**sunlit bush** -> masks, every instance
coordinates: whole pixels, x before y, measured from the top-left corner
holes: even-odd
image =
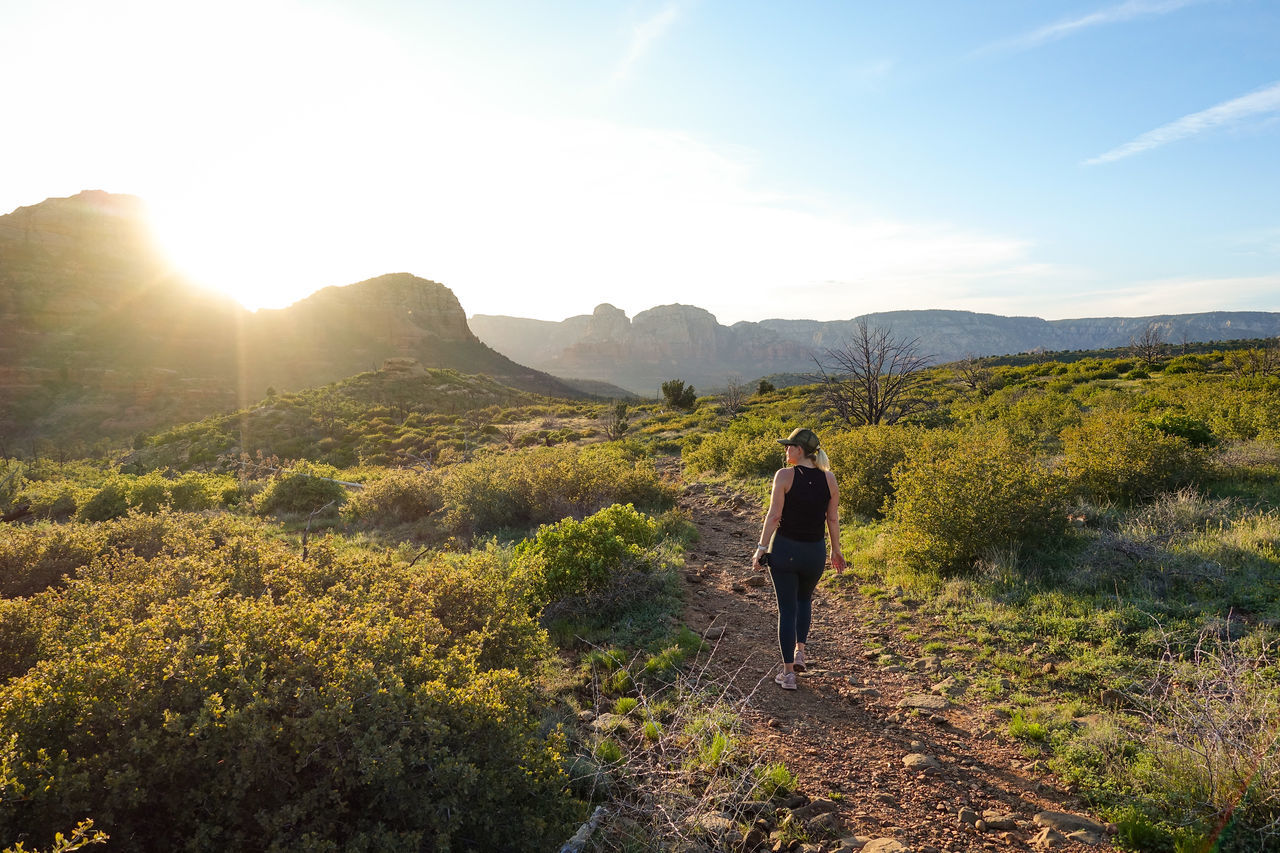
[[[898,424],[890,426],[868,426],[831,435],[823,441],[839,484],[841,509],[865,517],[881,517],[886,510],[887,502],[893,493],[893,482],[889,476],[896,465],[915,454],[924,441],[925,431],[917,427]]]
[[[653,519],[637,511],[630,505],[612,505],[580,521],[569,519],[542,527],[533,538],[516,546],[512,567],[528,581],[534,606],[540,608],[551,602],[573,596],[581,596],[603,588],[615,574],[634,568],[647,569],[646,549],[657,543],[661,528]]]
[[[346,498],[346,487],[336,481],[337,471],[331,467],[307,463],[300,463],[273,481],[258,498],[258,510],[263,513],[283,512],[296,513],[311,513],[331,504],[339,506]]]
[[[151,558],[107,544],[62,590],[0,605],[0,667],[10,677],[0,691],[0,837],[45,839],[89,814],[117,845],[142,850],[189,849],[545,849],[564,839],[580,815],[565,793],[559,738],[540,735],[531,712],[531,676],[547,649],[497,552],[409,567],[337,541],[317,544],[309,561],[246,521],[160,514],[72,530],[77,535],[110,530],[117,545],[158,553]]]
[[[892,553],[907,567],[918,572],[951,574],[968,570],[988,550],[1044,545],[1062,534],[1066,528],[1065,494],[1060,477],[1002,432],[965,434],[952,440],[931,439],[921,450],[919,456],[900,463],[893,472],[895,494],[889,516],[892,527]]]
[[[354,519],[373,525],[430,520],[436,535],[450,535],[463,538],[504,529],[525,528],[570,517],[583,517],[614,503],[630,503],[652,509],[665,508],[673,502],[673,489],[660,479],[652,463],[633,448],[617,442],[581,448],[566,446],[483,456],[475,460],[430,472],[396,473],[375,482],[353,498],[348,511]]]
[[[1195,481],[1203,472],[1205,456],[1185,438],[1162,431],[1134,412],[1110,410],[1092,413],[1080,426],[1067,429],[1063,434],[1064,471],[1076,492],[1087,497],[1124,503],[1142,499]]]
[[[753,477],[770,476],[784,464],[783,448],[776,442],[778,438],[786,436],[794,429],[794,425],[789,427],[778,417],[741,416],[736,418],[724,430],[699,434],[695,443],[691,441],[682,455],[684,464],[691,470],[724,473],[739,477]]]

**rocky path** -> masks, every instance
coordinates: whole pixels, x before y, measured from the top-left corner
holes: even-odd
[[[818,590],[808,647],[809,670],[799,676],[799,690],[783,691],[772,681],[781,664],[776,639],[776,611],[769,576],[752,571],[750,560],[764,512],[757,502],[720,486],[697,483],[684,486],[680,502],[701,533],[688,554],[684,573],[688,591],[685,623],[715,642],[710,665],[732,692],[745,697],[747,736],[769,761],[780,760],[799,777],[801,789],[811,801],[806,814],[829,813],[818,821],[826,841],[808,844],[808,853],[860,848],[869,851],[1085,850],[1108,846],[1103,828],[1089,821],[1073,826],[1065,816],[1085,814],[1082,806],[1005,734],[1008,724],[985,707],[980,696],[961,692],[968,662],[927,656],[903,638],[903,626],[923,619],[898,600],[875,601],[858,594],[854,584],[835,583],[830,568]],[[758,849],[788,849],[769,838]],[[913,625],[914,633],[927,636],[927,625]]]

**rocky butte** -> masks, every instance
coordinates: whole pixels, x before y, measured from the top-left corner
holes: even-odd
[[[722,326],[707,310],[687,305],[664,305],[640,312],[630,319],[619,308],[603,303],[591,313],[553,322],[494,315],[474,315],[470,326],[483,341],[517,360],[566,378],[610,381],[641,395],[654,396],[663,381],[680,377],[704,392],[723,387],[732,376],[747,380],[772,374],[813,373],[814,357],[849,340],[860,318],[830,321],[773,319]],[[889,327],[898,338],[920,338],[922,351],[937,363],[977,356],[1043,351],[1089,350],[1122,347],[1154,323],[1171,344],[1280,336],[1280,312],[1218,312],[1126,318],[1114,317],[1049,321],[1033,317],[1011,317],[952,310],[918,310],[864,314],[871,326]]]
[[[284,391],[325,384],[380,367],[388,359],[412,359],[424,366],[487,374],[515,388],[566,397],[582,396],[578,390],[545,373],[520,365],[481,342],[469,329],[465,313],[456,296],[444,285],[399,272],[340,287],[328,287],[285,309],[250,313],[231,299],[196,288],[171,270],[154,244],[142,203],[133,197],[88,190],[70,198],[51,199],[0,217],[0,436],[9,441],[68,436],[116,437],[197,418],[260,399],[269,386]]]

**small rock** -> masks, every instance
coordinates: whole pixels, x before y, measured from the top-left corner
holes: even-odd
[[[711,626],[702,635],[705,639],[714,641],[722,638],[725,632],[725,626]]]
[[[958,821],[961,826],[967,826],[972,827],[978,822],[979,818],[977,814],[971,809],[967,807],[962,807],[958,813]]]
[[[838,807],[836,803],[828,799],[823,798],[819,798],[797,807],[792,808],[792,814],[798,819],[802,821],[807,821],[819,815],[836,811]]]
[[[837,849],[844,850],[860,850],[872,839],[864,836],[849,836],[839,840]]]
[[[868,842],[861,848],[864,853],[911,853],[910,849],[897,840],[892,838],[877,838]]]
[[[629,719],[623,715],[611,713],[602,713],[591,724],[593,728],[599,731],[607,733],[611,733],[618,730],[625,730],[631,728],[631,723]]]
[[[947,698],[925,694],[910,694],[898,703],[899,708],[939,711],[946,710],[948,706]]]
[[[589,723],[596,718],[596,714],[590,710],[583,710],[578,712],[577,717],[578,720],[583,723]]]
[[[1043,811],[1036,814],[1033,819],[1035,825],[1054,829],[1061,833],[1067,834],[1079,830],[1090,832],[1100,836],[1105,833],[1105,828],[1102,824],[1087,817],[1066,813],[1050,811]]]
[[[1041,672],[1046,675],[1052,674],[1056,672],[1056,665],[1052,662],[1048,662],[1042,667]]]
[[[881,694],[877,688],[865,687],[856,689],[856,694],[867,698],[878,698]]]
[[[906,768],[919,771],[937,770],[942,768],[941,763],[934,757],[918,753],[912,753],[903,758],[902,763]]]
[[[1030,844],[1033,849],[1040,850],[1046,850],[1063,846],[1068,843],[1067,838],[1055,830],[1046,826],[1043,830],[1031,839]]]
[[[1017,828],[1018,824],[1015,816],[1008,813],[1002,813],[993,809],[986,809],[983,814],[983,819],[988,829],[1000,831],[1012,830]]]
[[[782,802],[783,807],[794,811],[794,810],[803,806],[808,802],[808,797],[803,794],[794,794]]]
[[[742,583],[738,582],[734,582],[731,587],[732,591],[736,593],[741,594],[745,593],[747,588]]]
[[[857,676],[849,675],[845,676],[845,680],[850,686],[859,687],[863,686],[863,682]]]
[[[772,812],[773,808],[772,804],[768,802],[752,800],[743,802],[739,805],[738,809],[745,815],[754,817],[757,821],[761,820],[760,816]]]
[[[966,687],[958,683],[954,677],[948,677],[931,688],[930,692],[935,695],[950,697],[962,695],[965,691]]]
[[[695,826],[714,835],[722,835],[735,828],[735,822],[730,816],[722,812],[711,812],[694,816],[690,822]]]
[[[1067,838],[1080,843],[1091,846],[1098,846],[1102,844],[1103,840],[1101,835],[1085,830],[1078,830],[1067,834]]]
[[[744,833],[738,849],[744,853],[756,853],[760,848],[764,847],[768,840],[768,835],[759,829],[754,827]]]
[[[744,582],[746,586],[758,588],[766,586],[768,582],[763,574],[753,574],[746,577]]]
[[[941,666],[941,657],[934,655],[918,658],[912,662],[911,667],[915,671],[927,673],[937,672]]]
[[[862,657],[867,660],[877,660],[881,656],[881,652],[878,650],[868,650],[863,652]]]
[[[843,826],[838,814],[831,812],[827,812],[815,816],[810,820],[806,821],[806,826],[809,830],[830,836],[839,835],[843,830]]]

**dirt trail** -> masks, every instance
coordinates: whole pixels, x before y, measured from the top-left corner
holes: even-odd
[[[904,641],[901,624],[924,620],[898,601],[872,601],[847,585],[833,587],[829,568],[814,599],[814,616],[807,650],[809,666],[796,691],[783,691],[772,680],[780,665],[772,585],[749,564],[764,510],[757,502],[720,486],[697,483],[685,486],[679,500],[701,533],[688,554],[684,574],[688,594],[685,621],[693,630],[718,636],[711,666],[733,690],[749,697],[745,719],[751,740],[771,760],[781,760],[799,776],[801,790],[811,798],[830,798],[836,803],[841,837],[895,838],[912,851],[1032,850],[1031,840],[1042,830],[1031,819],[1044,810],[1085,815],[1084,807],[1004,734],[1008,723],[989,711],[974,693],[956,696],[944,709],[909,711],[898,706],[906,697],[926,695],[949,675],[962,674],[967,661],[928,659],[915,644]],[[1014,817],[1017,826],[1003,829],[965,825],[957,817],[965,807],[981,818],[988,809]],[[938,768],[908,769],[903,760],[912,753],[936,758]],[[1055,850],[1099,849],[1067,840]],[[927,625],[918,625],[916,633],[927,637]]]

